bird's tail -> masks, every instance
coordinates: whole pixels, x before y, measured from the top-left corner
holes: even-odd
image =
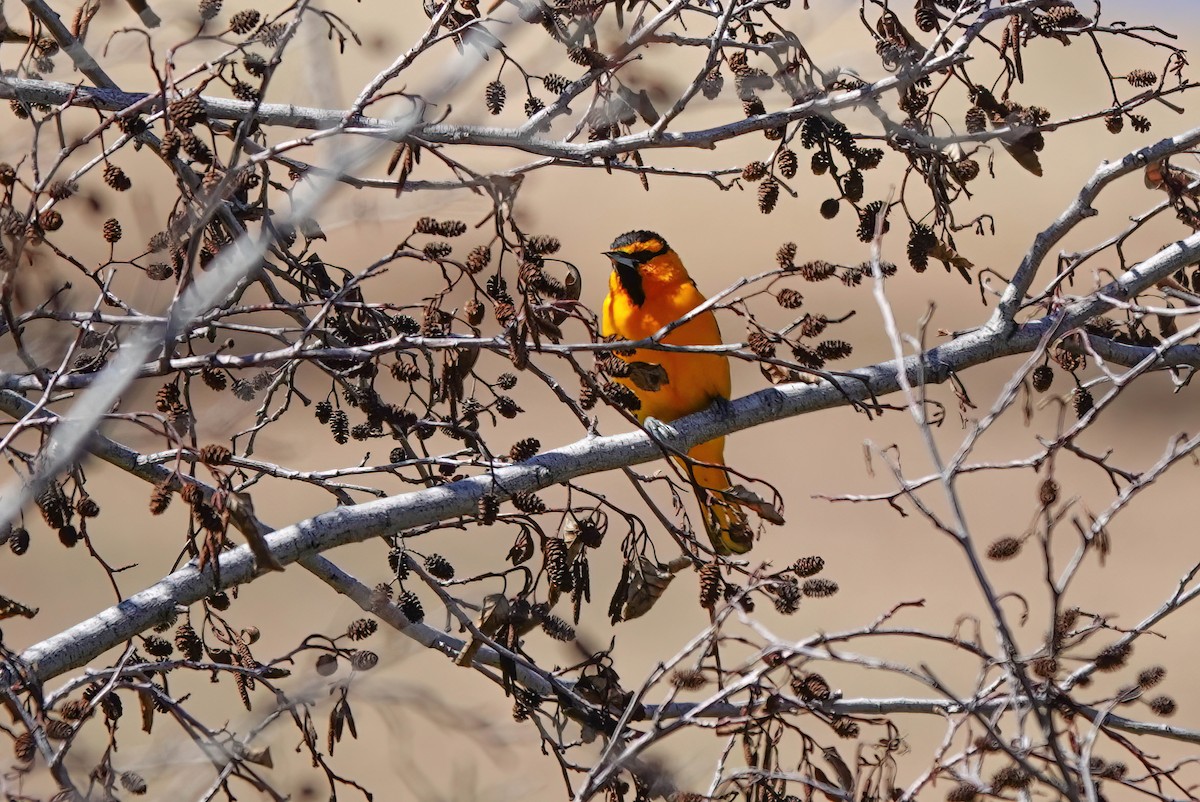
[[[749,551],[753,545],[753,536],[745,510],[727,492],[731,486],[726,469],[717,466],[723,465],[723,437],[697,446],[689,454],[693,459],[713,466],[691,463],[688,469],[704,520],[706,530],[715,550],[721,554],[741,554]]]

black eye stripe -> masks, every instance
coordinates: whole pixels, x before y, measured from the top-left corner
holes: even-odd
[[[661,255],[666,251],[665,247],[660,246],[657,250],[640,250],[632,252],[628,254],[629,258],[639,264],[644,264],[654,258]]]

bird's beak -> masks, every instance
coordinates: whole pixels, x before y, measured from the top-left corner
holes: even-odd
[[[628,254],[620,251],[607,251],[602,254],[606,256],[614,263],[614,266],[622,266],[636,270],[639,263]]]

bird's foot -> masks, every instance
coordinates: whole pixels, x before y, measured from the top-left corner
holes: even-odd
[[[644,429],[651,435],[653,439],[661,441],[668,441],[679,437],[679,432],[675,427],[668,423],[653,417],[647,417],[642,424]]]

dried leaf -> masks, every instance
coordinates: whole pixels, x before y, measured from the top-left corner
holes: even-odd
[[[1039,177],[1043,176],[1043,169],[1036,151],[1031,144],[1031,139],[1027,136],[1010,142],[1001,140],[1001,144],[1019,165],[1032,174]]]
[[[257,571],[283,571],[284,567],[275,557],[266,541],[266,537],[272,530],[259,522],[254,512],[252,497],[248,493],[233,493],[217,495],[214,500],[218,508],[226,513],[228,520],[245,538],[254,557]]]
[[[32,618],[39,612],[39,608],[30,608],[11,599],[4,596],[0,596],[0,620],[16,617]]]
[[[620,617],[622,621],[639,617],[649,611],[663,594],[674,577],[674,573],[680,569],[673,565],[662,566],[639,553],[636,565],[631,567]]]
[[[514,566],[522,564],[528,561],[534,555],[534,543],[529,528],[523,526],[517,536],[513,544],[508,553],[507,558]]]
[[[250,763],[263,766],[266,768],[273,768],[274,766],[269,746],[257,747],[249,747],[241,746],[238,750],[241,759]]]
[[[929,256],[937,259],[943,263],[948,273],[952,266],[957,269],[969,283],[973,280],[969,271],[974,265],[971,261],[962,256],[944,242],[940,242],[929,250]]]
[[[822,750],[823,757],[834,771],[838,780],[837,785],[851,797],[855,785],[853,775],[845,761],[834,747],[828,747]]]
[[[466,347],[447,349],[443,354],[443,362],[439,387],[439,397],[443,400],[448,398],[457,401],[463,398],[465,380],[469,377],[478,358],[479,350],[475,345]]]
[[[779,509],[772,504],[744,486],[739,484],[731,487],[725,491],[726,498],[740,506],[753,511],[764,520],[776,525],[782,525],[786,522]]]
[[[153,697],[149,692],[140,691],[138,695],[142,726],[142,730],[146,733],[151,733],[153,725],[155,709],[155,705]]]
[[[640,389],[649,392],[656,392],[669,383],[669,378],[666,371],[660,364],[637,361],[628,362],[630,369],[629,379]]]
[[[557,343],[562,341],[563,337],[562,331],[558,325],[553,319],[555,315],[549,310],[538,309],[534,311],[531,317],[533,324],[533,329],[536,335],[543,335],[549,338],[552,342]]]

